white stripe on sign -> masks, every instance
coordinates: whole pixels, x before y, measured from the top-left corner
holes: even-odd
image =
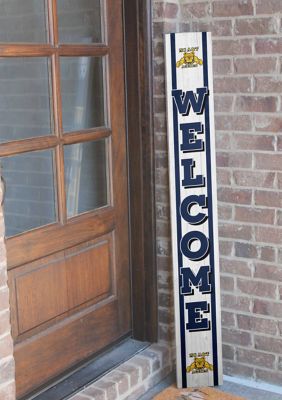
[[[175,316],[177,375],[177,385],[184,388],[188,387],[211,386],[222,384],[222,362],[220,304],[218,238],[215,153],[214,132],[214,119],[211,38],[210,33],[182,33],[165,35],[167,115],[168,127],[170,186],[171,217]]]

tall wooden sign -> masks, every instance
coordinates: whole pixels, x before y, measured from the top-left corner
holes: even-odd
[[[169,153],[170,188],[174,288],[177,372],[178,387],[214,386],[222,383],[222,367],[219,272],[216,181],[214,130],[213,86],[211,40],[210,33],[189,33],[169,34],[165,36],[166,62],[167,110]]]

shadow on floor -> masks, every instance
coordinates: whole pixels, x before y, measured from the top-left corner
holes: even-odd
[[[243,397],[247,400],[282,400],[282,395],[274,393],[268,391],[260,390],[237,384],[230,382],[223,382],[225,383],[217,388],[224,392],[232,394]],[[145,394],[137,400],[151,400],[159,393],[165,389],[169,386],[175,383],[175,373],[171,374],[157,385],[150,390]]]

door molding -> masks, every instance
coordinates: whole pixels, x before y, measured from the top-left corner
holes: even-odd
[[[127,123],[128,141],[128,151],[130,214],[130,240],[132,279],[132,302],[133,324],[133,337],[138,340],[157,341],[158,336],[157,299],[157,278],[155,241],[156,237],[155,226],[155,196],[154,189],[155,181],[154,172],[155,168],[154,151],[153,109],[152,60],[152,27],[151,0],[124,0],[124,12],[126,68]]]

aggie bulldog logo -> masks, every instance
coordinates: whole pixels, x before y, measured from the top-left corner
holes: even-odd
[[[209,356],[209,352],[204,352],[206,353],[193,353],[189,354],[190,357],[194,357],[194,361],[189,365],[187,366],[186,371],[186,372],[194,374],[197,373],[205,373],[209,371],[213,371],[213,365],[209,363],[206,359],[207,356]]]
[[[181,53],[182,57],[177,61],[176,66],[178,68],[191,68],[201,66],[204,62],[194,54],[199,50],[199,47],[192,47],[190,48],[181,48],[179,49],[179,53]]]

